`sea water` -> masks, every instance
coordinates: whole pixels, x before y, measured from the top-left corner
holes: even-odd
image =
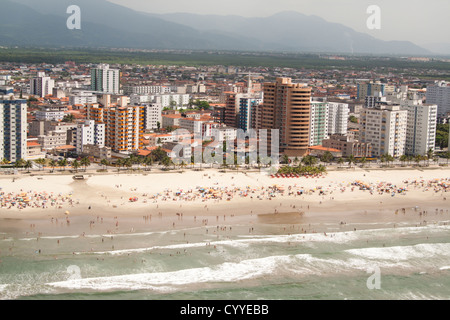
[[[54,233],[37,237],[10,230],[0,234],[0,299],[111,299],[218,300],[231,299],[235,300],[278,299],[284,300],[319,299],[450,299],[450,226],[441,222],[418,226],[406,223],[397,225],[385,224],[348,225],[344,228],[332,225],[308,226],[309,230],[320,229],[320,232],[305,231],[307,226],[262,224],[244,225],[227,225],[224,221],[219,228],[201,225],[169,230],[136,230],[114,234],[93,231],[83,236]],[[379,271],[377,289],[368,284],[377,267]]]

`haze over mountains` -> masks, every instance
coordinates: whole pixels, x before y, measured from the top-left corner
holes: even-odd
[[[357,32],[341,24],[330,23],[319,17],[307,16],[297,12],[283,12],[262,18],[246,18],[237,16],[200,15],[183,13],[169,14],[151,14],[140,12],[102,0],[3,0],[0,15],[0,46],[51,46],[82,47],[123,47],[156,49],[227,50],[352,53],[425,55],[433,53],[408,41],[383,41],[366,34]],[[66,12],[69,5],[78,5],[81,9],[81,30],[68,30],[65,24],[69,16]]]

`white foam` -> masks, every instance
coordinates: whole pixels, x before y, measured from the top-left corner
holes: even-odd
[[[440,268],[438,269],[440,270],[449,270],[450,268],[450,266],[444,266]]]
[[[223,282],[234,282],[253,278],[271,274],[276,267],[281,264],[288,263],[292,258],[288,256],[273,256],[259,259],[246,260],[236,263],[231,263],[227,262],[213,267],[209,267],[188,269],[170,272],[134,274],[108,277],[92,278],[50,283],[48,285],[61,288],[74,289],[90,289],[102,291],[117,289],[127,289],[132,290],[147,289],[154,290],[161,286],[183,286],[191,284],[210,282],[214,283]]]
[[[450,257],[450,243],[435,243],[433,244],[419,244],[411,246],[378,247],[345,250],[346,252],[373,260],[379,260],[406,261],[412,259],[418,259],[435,258],[437,255]]]

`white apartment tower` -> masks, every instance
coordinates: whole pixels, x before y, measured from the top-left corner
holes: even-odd
[[[385,154],[388,154],[394,157],[398,157],[404,154],[405,150],[407,127],[407,122],[408,110],[401,110],[400,105],[383,105],[373,109],[364,108],[361,113],[361,142],[366,143],[371,143],[373,147],[372,150],[373,156],[378,157]]]
[[[160,125],[162,128],[162,105],[160,104],[154,103],[148,105],[144,107],[144,130],[147,129],[157,129],[158,125],[158,121]]]
[[[309,146],[321,145],[323,140],[328,139],[329,131],[329,106],[328,102],[320,101],[311,101],[310,126],[310,139]]]
[[[95,145],[101,147],[105,147],[105,124],[101,123],[97,123],[93,120],[84,120],[84,121],[77,123],[76,134],[74,138],[75,143],[77,152],[77,154],[83,153],[85,145]]]
[[[427,87],[426,100],[427,104],[436,104],[438,107],[438,116],[446,116],[450,111],[450,83],[441,81],[433,85]]]
[[[38,72],[36,77],[31,79],[30,82],[30,94],[33,95],[41,97],[45,97],[47,95],[52,95],[53,93],[54,84],[54,80],[49,77],[46,76],[44,72]]]
[[[0,159],[7,159],[8,161],[15,162],[21,159],[26,159],[27,155],[27,107],[26,100],[14,100],[12,96],[10,100],[0,100]]]
[[[120,70],[116,69],[110,69],[108,64],[100,64],[95,68],[91,70],[91,90],[93,91],[111,94],[119,94]]]
[[[349,113],[350,111],[348,104],[335,102],[328,102],[329,113],[328,118],[329,116],[328,123],[328,135],[337,134],[347,134]]]
[[[408,114],[407,121],[407,129],[405,150],[405,154],[414,156],[419,155],[426,155],[429,149],[435,151],[435,145],[438,105],[416,103],[415,101],[409,100],[402,107],[403,110],[407,110]]]

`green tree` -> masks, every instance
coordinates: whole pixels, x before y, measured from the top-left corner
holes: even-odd
[[[70,113],[68,114],[67,114],[63,117],[62,122],[65,122],[70,123],[74,121],[75,119],[74,115]]]
[[[432,159],[434,155],[434,152],[432,148],[430,148],[427,152],[427,162],[428,166],[429,164],[430,159]]]
[[[34,162],[40,166],[41,166],[41,169],[44,170],[44,165],[45,167],[46,160],[42,158],[38,158],[40,159],[36,159]]]
[[[333,156],[331,152],[330,151],[326,151],[321,157],[321,160],[322,162],[330,164],[333,159]]]
[[[347,161],[349,165],[350,168],[352,164],[352,163],[356,163],[356,159],[353,154],[351,155],[347,158]]]
[[[170,157],[166,156],[161,160],[162,165],[167,169],[169,166],[173,164],[172,159]]]
[[[85,157],[80,160],[80,164],[85,167],[85,171],[87,170],[87,166],[88,168],[91,164],[91,162],[88,157]]]
[[[26,161],[25,161],[24,165],[25,169],[29,170],[26,172],[29,173],[30,173],[30,169],[32,168],[32,161],[28,160]]]
[[[313,166],[317,164],[318,163],[318,159],[316,157],[309,155],[308,155],[304,157],[303,158],[301,162],[306,166]]]
[[[56,160],[52,159],[49,161],[50,168],[51,167],[52,167],[52,171],[53,173],[54,169],[58,164]]]
[[[72,163],[72,168],[76,171],[74,172],[78,172],[78,168],[80,167],[80,163],[76,160],[75,159]]]
[[[100,163],[103,167],[104,170],[106,170],[106,169],[109,165],[109,163],[107,159],[102,159],[100,162]]]
[[[63,171],[65,171],[65,169],[68,164],[68,162],[66,158],[64,158],[58,161],[58,165],[63,168]]]

